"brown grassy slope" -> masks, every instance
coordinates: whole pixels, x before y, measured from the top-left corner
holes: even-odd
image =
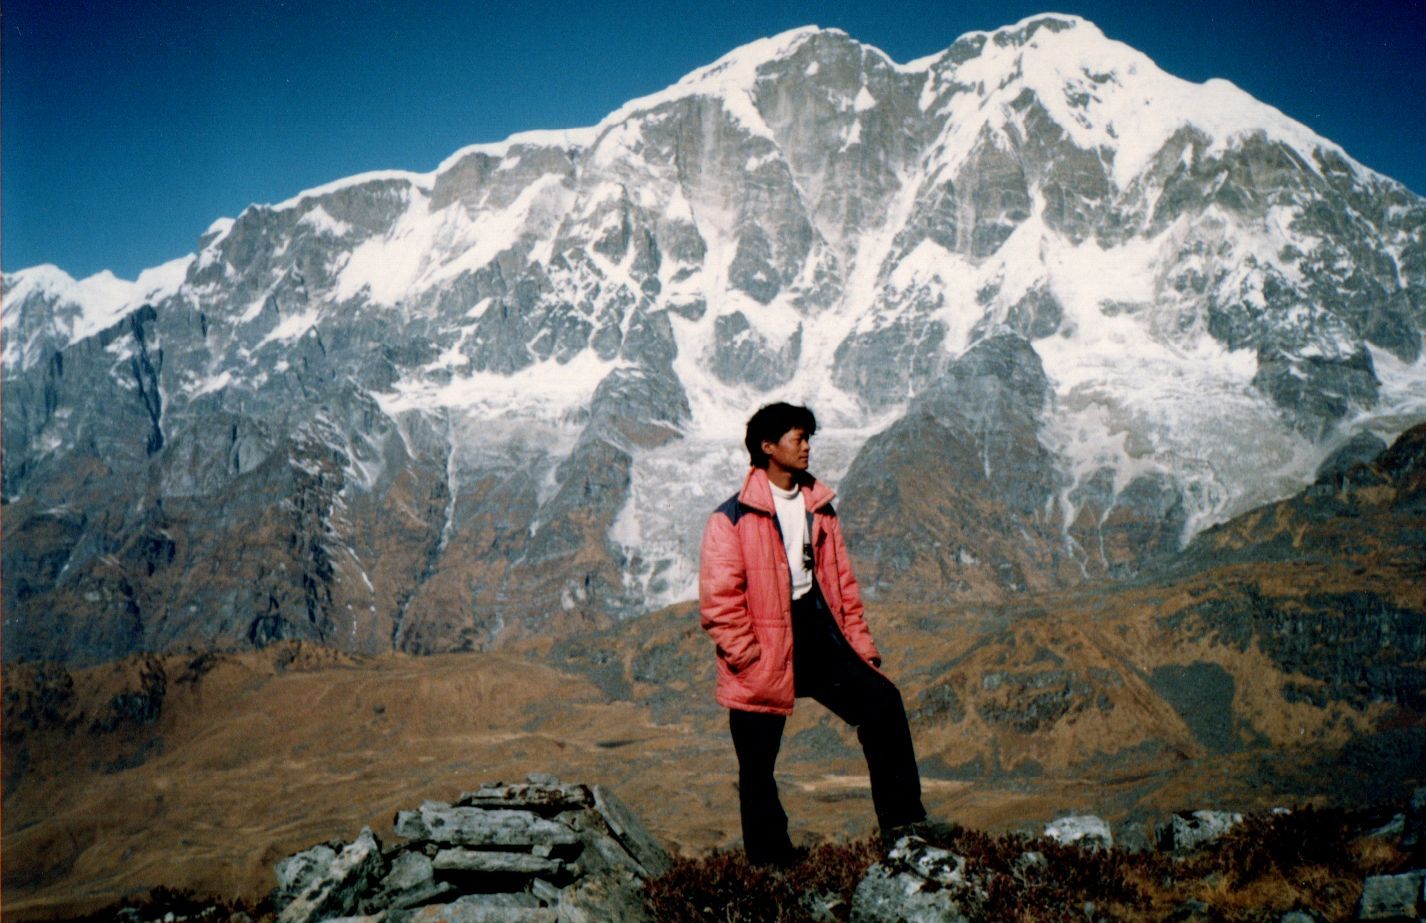
[[[52,905],[78,907],[161,883],[253,897],[270,887],[271,862],[290,851],[333,837],[351,837],[364,823],[385,834],[393,811],[429,797],[449,797],[479,781],[562,764],[566,752],[598,753],[600,723],[640,724],[628,706],[603,706],[605,722],[585,721],[586,710],[600,698],[587,683],[538,665],[497,655],[417,659],[396,655],[364,660],[307,646],[283,646],[255,654],[212,658],[140,658],[76,673],[72,692],[22,733],[24,707],[7,708],[4,893],[6,918]],[[562,721],[526,729],[525,710],[547,698],[563,702]],[[7,707],[43,685],[23,667],[7,671]],[[154,721],[124,704],[160,689],[163,703]],[[163,678],[144,690],[143,673]]]
[[[140,658],[76,673],[66,697],[63,680],[23,666],[7,670],[4,897],[7,920],[76,912],[158,884],[254,898],[270,887],[274,860],[320,840],[352,837],[363,823],[386,835],[392,813],[427,798],[446,799],[481,782],[541,771],[612,785],[674,848],[695,852],[736,839],[735,766],[721,711],[711,703],[711,651],[684,607],[599,635],[498,654],[358,658],[304,646],[284,646],[241,656]],[[1175,647],[1137,613],[1143,600],[1089,614],[1057,599],[1064,611],[1008,621],[992,613],[948,631],[949,615],[907,610],[871,613],[894,674],[901,678],[926,770],[927,804],[937,815],[996,830],[1030,826],[1068,810],[1098,810],[1118,819],[1196,806],[1259,807],[1314,794],[1261,776],[1262,743],[1214,752],[1141,676],[1173,656],[1218,665],[1237,679],[1231,706],[1239,736],[1306,740],[1274,758],[1279,765],[1307,761],[1383,719],[1383,709],[1286,703],[1274,695],[1284,676],[1260,655],[1201,640]],[[864,833],[873,825],[862,762],[852,735],[816,704],[807,703],[790,722],[779,772],[796,834],[803,839]],[[1050,706],[1014,709],[1045,695]],[[990,675],[1019,677],[987,688]]]

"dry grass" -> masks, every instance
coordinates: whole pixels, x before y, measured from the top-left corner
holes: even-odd
[[[822,913],[831,913],[838,919],[847,919],[852,895],[865,870],[879,857],[874,840],[864,839],[849,843],[819,845],[811,849],[803,861],[785,872],[751,865],[741,850],[720,851],[701,859],[678,859],[667,873],[647,885],[646,904],[652,919],[696,923],[731,923],[744,920],[765,923],[806,923],[827,918]]]
[[[1213,917],[1226,921],[1276,921],[1287,911],[1310,908],[1331,920],[1350,919],[1361,891],[1361,876],[1356,872],[1319,866],[1299,868],[1291,877],[1276,875],[1244,882],[1236,881],[1230,876],[1214,877],[1199,883],[1190,890],[1190,896],[1207,904]]]
[[[159,887],[141,896],[130,898],[94,913],[72,919],[67,923],[148,923],[153,920],[168,923],[265,923],[276,918],[265,902],[255,905],[241,900],[232,901],[200,896],[188,891]]]
[[[1365,814],[1309,808],[1285,814],[1257,813],[1215,843],[1184,856],[1117,849],[1091,850],[1013,834],[995,835],[966,828],[935,844],[965,857],[967,878],[974,884],[956,896],[969,918],[1024,923],[1082,923],[1087,920],[1151,923],[1193,913],[1223,923],[1275,923],[1287,910],[1310,909],[1329,921],[1352,919],[1365,876],[1403,871],[1414,861],[1391,841],[1362,834],[1373,825]],[[683,859],[672,872],[649,885],[649,907],[654,919],[669,923],[807,920],[820,902],[830,919],[848,920],[854,886],[877,855],[869,839],[837,847],[823,847],[805,863],[785,873],[751,868],[739,851],[720,852],[701,859]],[[1046,857],[1043,864],[1025,864],[1021,858],[1032,850]],[[818,898],[835,893],[833,902]]]

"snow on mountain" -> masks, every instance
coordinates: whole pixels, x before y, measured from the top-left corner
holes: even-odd
[[[701,521],[742,475],[742,423],[755,406],[779,398],[812,404],[820,419],[816,471],[837,485],[869,443],[915,412],[949,413],[947,393],[993,475],[995,434],[1017,426],[1045,501],[1020,523],[1070,563],[1054,575],[1104,573],[1105,530],[1161,515],[1170,546],[1236,513],[1300,489],[1332,449],[1365,430],[1387,439],[1422,417],[1426,203],[1353,161],[1337,146],[1224,82],[1186,83],[1078,17],[1049,15],[962,37],[943,52],[904,65],[836,30],[798,29],[745,46],[584,129],[528,133],[459,150],[429,173],[386,171],[345,178],[213,223],[194,254],[126,284],[109,276],[77,283],[48,266],[5,277],[5,495],[13,511],[50,509],[92,463],[116,482],[95,500],[119,531],[99,540],[88,522],[6,536],[6,567],[45,546],[66,570],[30,574],[36,600],[67,592],[132,601],[142,626],[106,634],[115,649],[172,638],[317,636],[364,648],[449,649],[635,613],[691,595]],[[1048,390],[1032,431],[993,412],[996,375],[1018,373],[1032,355]],[[202,563],[237,556],[241,583],[220,591],[197,585]],[[287,544],[281,568],[242,548],[253,533]],[[997,567],[993,549],[948,549],[949,567]],[[974,347],[1008,334],[1031,346],[973,360]]]
[[[1074,15],[1034,16],[994,33],[972,33],[959,39],[950,51],[929,62],[934,78],[923,91],[923,102],[932,107],[939,101],[948,125],[988,125],[997,131],[1015,123],[1015,99],[1029,90],[1078,148],[1088,151],[1103,150],[1113,159],[1113,180],[1123,189],[1139,176],[1177,131],[1192,126],[1213,140],[1204,154],[1219,154],[1244,137],[1260,133],[1294,148],[1310,165],[1318,148],[1346,157],[1336,145],[1220,78],[1197,84],[1169,75],[1132,47],[1106,38],[1096,26]],[[972,46],[978,53],[963,62],[955,49]],[[966,85],[977,88],[973,95],[960,92]]]
[[[160,300],[179,289],[194,258],[186,256],[143,271],[135,281],[122,280],[106,269],[78,282],[56,266],[46,264],[6,275],[3,288],[5,342],[3,358],[7,371],[16,366],[27,367],[37,361],[44,349],[66,346],[93,335],[116,322],[142,302]],[[37,303],[43,307],[26,312],[26,306]]]

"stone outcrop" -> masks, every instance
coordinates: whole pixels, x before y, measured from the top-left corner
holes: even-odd
[[[1051,822],[1045,826],[1044,835],[1048,838],[1067,845],[1077,845],[1084,848],[1110,848],[1115,844],[1109,824],[1099,817],[1092,815],[1075,815],[1060,818]]]
[[[1426,870],[1416,870],[1402,874],[1370,876],[1365,880],[1357,917],[1362,920],[1420,920],[1426,912]]]
[[[561,783],[552,776],[532,775],[524,783],[491,783],[461,795],[453,804],[426,801],[416,809],[397,812],[393,833],[401,842],[385,848],[368,827],[350,844],[321,844],[282,860],[276,867],[278,885],[272,896],[280,923],[318,923],[337,920],[362,920],[373,923],[621,923],[645,919],[641,891],[643,882],[668,870],[670,856],[614,794],[603,787]]]
[[[966,859],[951,852],[931,845],[917,837],[909,836],[897,840],[884,861],[873,865],[856,889],[851,909],[852,923],[876,923],[888,920],[901,920],[907,923],[965,923],[970,919],[962,909],[963,892],[970,888],[966,875]]]
[[[1171,852],[1185,852],[1218,839],[1235,825],[1242,822],[1244,816],[1238,813],[1208,810],[1200,810],[1191,812],[1178,812],[1166,822],[1156,827],[1156,839],[1161,850]]]
[[[283,860],[277,870],[280,894],[291,895],[278,918],[279,923],[302,923],[341,916],[350,910],[361,894],[380,883],[383,864],[380,844],[370,828],[363,828],[357,839],[336,852],[329,846],[319,846]]]
[[[866,441],[839,487],[850,550],[857,560],[859,579],[867,596],[922,602],[952,596],[957,599],[994,599],[1009,593],[1045,587],[1056,567],[1054,559],[1064,543],[1058,529],[1042,529],[1043,508],[1061,486],[1049,451],[1040,440],[1040,416],[1052,395],[1041,361],[1028,341],[1007,333],[981,341],[954,362],[910,404],[906,416]]]

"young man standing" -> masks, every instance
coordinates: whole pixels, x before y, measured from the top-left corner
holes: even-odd
[[[863,606],[831,499],[833,492],[808,474],[809,441],[817,426],[808,408],[777,402],[759,409],[747,423],[745,442],[752,464],[740,491],[712,513],[703,535],[699,579],[701,622],[717,646],[717,701],[730,710],[730,731],[739,763],[740,810],[745,848],[751,862],[766,865],[789,865],[795,856],[773,774],[784,726],[797,696],[813,697],[856,729],[867,760],[876,815],[884,835],[925,820],[914,750],[900,692],[879,669],[881,659],[863,617]]]

